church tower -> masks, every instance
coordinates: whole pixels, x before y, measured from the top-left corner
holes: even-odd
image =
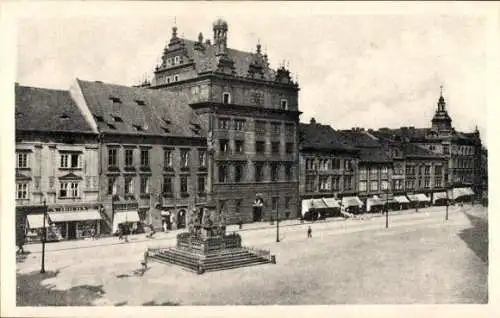
[[[452,128],[451,124],[452,120],[448,113],[446,109],[446,103],[442,93],[443,91],[443,87],[441,84],[441,91],[439,99],[437,105],[438,106],[433,118],[432,119],[432,130],[436,132],[451,132]]]

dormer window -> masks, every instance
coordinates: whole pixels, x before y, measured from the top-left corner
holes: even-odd
[[[136,102],[136,103],[141,106],[144,106],[145,104],[144,100],[138,100],[140,99],[134,101]]]
[[[223,104],[230,104],[231,102],[231,96],[229,92],[224,92],[223,95]]]
[[[174,65],[179,64],[180,64],[180,56],[175,56],[174,59]]]
[[[286,110],[288,109],[288,101],[285,99],[281,99],[280,104],[281,109]]]
[[[143,131],[143,127],[139,125],[133,125],[133,127],[134,127],[136,131]]]
[[[65,120],[70,118],[68,115],[63,113],[64,114],[60,115],[60,119],[61,119]]]
[[[120,118],[122,117],[117,116],[112,116],[115,122],[122,122],[124,121]]]
[[[174,80],[176,83],[179,79],[179,76],[178,75],[174,75]]]
[[[103,117],[98,115],[94,115],[94,119],[95,118],[97,122],[104,122],[104,118]]]
[[[109,99],[114,103],[121,103],[121,99],[117,97],[113,96],[110,96]]]
[[[167,58],[166,63],[167,66],[171,66],[172,64],[172,59],[171,58]]]
[[[167,80],[167,84],[171,82],[171,77],[169,76],[165,79]]]

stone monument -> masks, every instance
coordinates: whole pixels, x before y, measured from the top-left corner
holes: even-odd
[[[246,248],[242,246],[242,240],[240,235],[234,232],[230,234],[226,234],[226,219],[222,211],[216,211],[215,203],[209,202],[203,207],[201,215],[194,209],[190,211],[189,221],[187,225],[188,231],[177,235],[177,243],[175,247],[153,250],[150,258],[162,262],[166,262],[182,266],[189,269],[194,270],[201,274],[206,271],[218,270],[265,263],[274,262],[275,258],[267,251]]]

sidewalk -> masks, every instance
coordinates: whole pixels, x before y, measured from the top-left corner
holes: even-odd
[[[147,238],[145,233],[128,236],[128,243],[124,242],[123,240],[119,240],[117,236],[104,237],[94,240],[89,239],[70,241],[51,242],[46,244],[46,251],[56,251],[79,248],[90,248],[94,247],[136,243],[153,240],[157,241],[173,239],[180,233],[186,231],[186,229],[179,229],[177,230],[171,230],[167,232],[157,232],[153,238]],[[358,215],[351,219],[342,217],[328,218],[323,220],[313,221],[304,221],[302,222],[298,219],[292,219],[284,220],[279,222],[279,227],[304,226],[311,224],[318,223],[347,222],[351,220],[370,220],[376,218],[384,217],[386,214],[376,213],[366,213]],[[226,227],[226,232],[239,232],[252,231],[276,228],[276,221],[271,225],[269,221],[259,222],[243,224],[242,230],[239,226],[233,224]],[[413,209],[389,212],[389,216],[406,215],[417,213],[444,213],[445,207],[439,206],[433,206],[428,208],[421,208],[417,212]],[[41,253],[41,243],[24,245],[25,250],[34,253]],[[450,213],[461,209],[457,206],[449,206]],[[462,211],[470,209],[471,205],[464,205]]]

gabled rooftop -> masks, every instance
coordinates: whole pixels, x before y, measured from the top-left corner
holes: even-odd
[[[15,84],[15,127],[16,131],[67,132],[93,133],[92,129],[71,97],[69,91],[24,86]]]
[[[203,127],[199,118],[189,105],[187,96],[181,93],[177,94],[169,92],[97,82],[80,80],[76,79],[86,102],[97,124],[99,131],[105,133],[165,136],[172,136],[201,138],[207,135]]]
[[[303,150],[330,150],[344,152],[357,153],[358,150],[346,144],[344,139],[341,134],[334,130],[331,126],[319,124],[314,121],[308,124],[304,123],[299,123],[299,134],[300,148]]]

